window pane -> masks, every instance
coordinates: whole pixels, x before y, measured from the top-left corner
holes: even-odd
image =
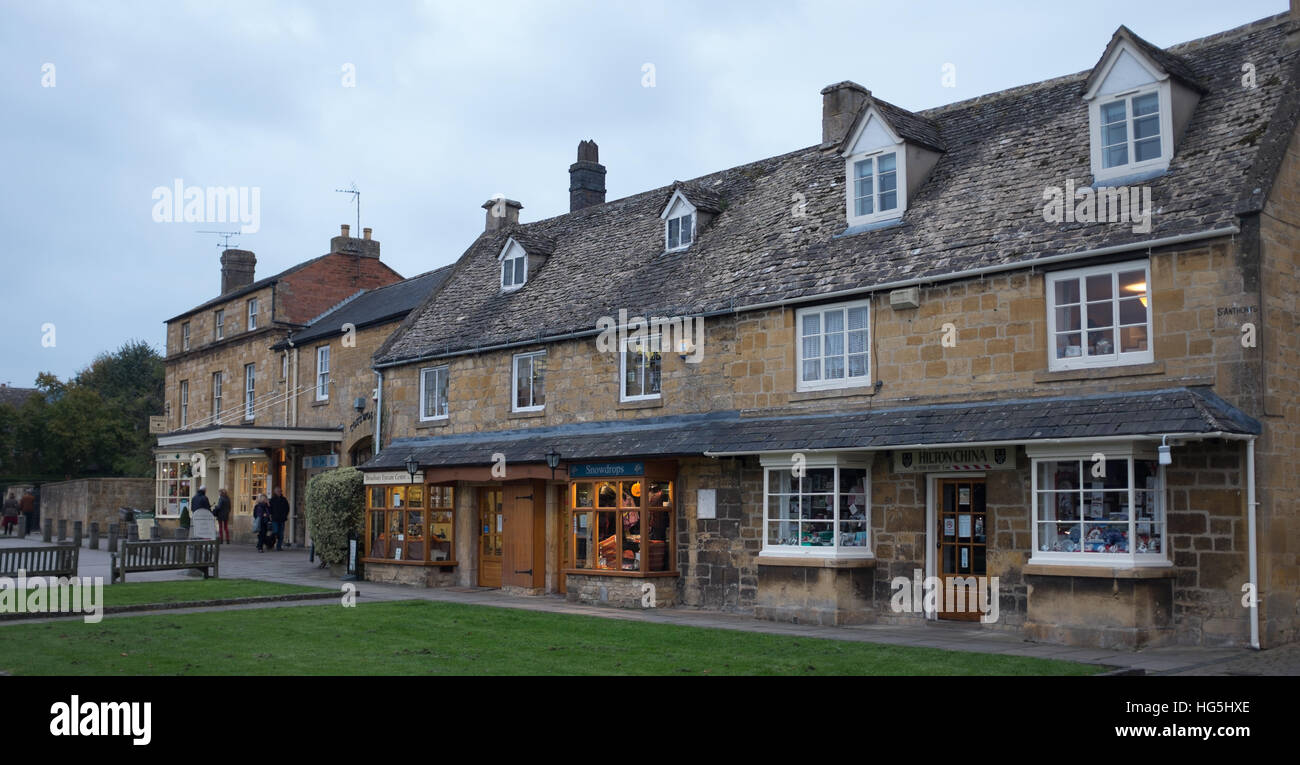
[[[888,172],[892,172],[896,170],[896,154],[890,153],[879,156],[877,160],[877,170],[882,176]],[[884,188],[883,179],[882,181],[882,188]]]
[[[573,552],[574,558],[572,567],[582,569],[592,567],[590,558],[593,547],[593,529],[591,523],[591,512],[574,512],[573,517],[573,535],[574,545]]]
[[[1056,309],[1056,329],[1059,331],[1068,331],[1080,329],[1080,310],[1078,306],[1062,308]]]
[[[868,311],[867,307],[863,306],[848,309],[848,330],[858,330],[866,328],[867,325]]]
[[[844,353],[844,333],[837,332],[833,334],[828,334],[824,336],[824,346],[825,350],[823,355],[830,357],[835,356],[842,356]]]
[[[1122,325],[1145,324],[1146,320],[1146,309],[1140,299],[1132,298],[1120,300],[1120,322]]]
[[[1157,136],[1152,138],[1136,142],[1134,148],[1135,161],[1139,162],[1157,158],[1161,155],[1160,138]]]
[[[575,484],[574,491],[574,503],[575,507],[582,507],[589,508],[593,506],[594,496],[593,485],[589,483],[581,483]]]
[[[1055,282],[1055,305],[1060,306],[1071,304],[1076,304],[1080,302],[1079,283],[1078,279],[1066,279]]]
[[[820,313],[810,313],[803,316],[802,325],[802,333],[804,337],[815,335],[820,333]]]
[[[803,357],[806,359],[815,359],[821,356],[820,349],[821,344],[818,338],[814,337],[805,337],[803,340]]]
[[[617,506],[618,496],[618,492],[616,486],[611,482],[600,482],[597,486],[597,507],[602,508],[613,508]]]
[[[526,258],[520,257],[515,259],[514,264],[514,284],[518,285],[523,284],[525,280]]]
[[[641,513],[637,511],[621,512],[623,539],[621,569],[627,571],[639,571],[641,567],[641,547],[642,543],[641,524]]]
[[[531,359],[527,357],[516,358],[516,397],[515,408],[524,408],[530,405],[529,400],[529,390],[531,378]]]
[[[618,570],[620,566],[618,559],[618,534],[616,512],[598,512],[597,545],[597,555],[596,568],[607,570]]]
[[[1107,148],[1103,150],[1103,166],[1107,168],[1121,166],[1128,163],[1128,153],[1126,144],[1121,144],[1117,146]]]
[[[848,373],[849,377],[861,377],[866,376],[868,367],[866,354],[852,354],[848,356]]]
[[[502,285],[508,287],[513,285],[513,268],[510,260],[508,259],[502,262]]]
[[[1102,130],[1103,141],[1102,145],[1108,147],[1125,144],[1127,137],[1127,123],[1121,122],[1115,124],[1104,126]]]
[[[673,218],[668,221],[668,248],[670,249],[678,247],[680,243],[680,218]]]
[[[881,211],[895,209],[897,206],[897,194],[893,191],[881,193],[880,200],[880,207]]]
[[[801,524],[800,535],[800,546],[834,546],[834,524],[830,522],[806,522]]]
[[[842,379],[845,375],[845,358],[841,355],[839,356],[829,357],[825,359],[825,378],[829,380],[832,379]]]
[[[1135,118],[1144,115],[1155,114],[1158,110],[1158,93],[1150,93],[1133,99],[1133,113]]]
[[[802,376],[804,381],[816,381],[821,379],[820,372],[820,365],[819,361],[814,360],[803,362],[802,369]]]
[[[669,542],[670,516],[668,512],[660,510],[647,512],[648,524],[647,532],[649,541],[647,551],[649,571],[671,571],[671,562],[669,558],[670,547]]]
[[[1123,352],[1146,351],[1148,348],[1148,343],[1147,326],[1145,324],[1136,326],[1124,328],[1120,330],[1121,343],[1121,349]]]
[[[1134,120],[1133,125],[1133,133],[1135,141],[1159,136],[1159,119],[1157,115],[1146,116]]]
[[[621,481],[620,504],[621,507],[639,507],[641,503],[642,487],[640,481]]]
[[[1093,328],[1110,327],[1113,323],[1113,304],[1109,301],[1098,303],[1089,303],[1087,307],[1087,313],[1088,327]]]
[[[546,355],[532,356],[532,404],[535,406],[543,406],[545,402],[545,375]]]
[[[1108,299],[1112,297],[1112,275],[1108,273],[1086,277],[1086,295],[1088,301],[1095,301],[1104,299]]]
[[[1102,123],[1107,124],[1124,120],[1126,116],[1126,109],[1125,102],[1121,100],[1108,103],[1101,106],[1101,111]]]
[[[1101,355],[1107,355],[1115,353],[1113,330],[1108,329],[1103,331],[1093,331],[1088,333],[1088,356]]]
[[[693,215],[681,216],[681,243],[685,245],[692,243],[693,230]]]
[[[671,506],[672,496],[671,482],[665,481],[649,482],[648,494],[646,500],[648,507],[667,507]]]

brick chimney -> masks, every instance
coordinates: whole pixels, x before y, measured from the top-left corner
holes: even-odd
[[[380,242],[371,238],[371,227],[363,228],[364,238],[358,238],[350,236],[350,226],[343,223],[340,227],[341,234],[330,239],[330,253],[343,253],[379,259],[380,255]]]
[[[848,81],[844,81],[823,88],[822,143],[836,144],[843,140],[850,127],[870,95],[870,91],[855,83]]]
[[[495,197],[485,202],[482,206],[486,211],[485,232],[490,233],[519,223],[519,211],[523,208],[520,202],[499,197]]]
[[[254,252],[234,249],[225,249],[221,256],[221,294],[226,294],[253,283],[255,270],[256,258]]]
[[[579,142],[576,162],[570,166],[570,211],[574,212],[593,205],[604,204],[606,189],[605,182],[606,168],[599,163],[598,146],[592,139]]]

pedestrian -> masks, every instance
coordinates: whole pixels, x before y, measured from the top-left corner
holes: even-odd
[[[13,492],[9,492],[3,504],[3,517],[2,522],[4,536],[11,536],[13,528],[18,524],[18,515],[20,511],[20,505]]]
[[[270,508],[276,546],[275,551],[282,551],[283,545],[285,525],[288,519],[290,511],[288,500],[283,495],[282,487],[276,486],[273,490],[273,496],[270,501]]]
[[[36,499],[31,489],[26,489],[20,502],[20,510],[27,518],[27,528],[29,533],[37,528],[37,508]]]
[[[224,544],[231,544],[229,525],[229,519],[231,512],[231,502],[226,489],[222,488],[219,491],[219,498],[216,506],[213,512],[218,523],[217,534],[217,540],[220,545],[224,539]]]
[[[206,486],[201,485],[191,503],[190,508],[192,514],[201,509],[205,509],[211,511],[211,505],[206,493]]]
[[[260,553],[264,551],[264,547],[269,546],[269,537],[267,533],[271,526],[271,510],[266,494],[258,494],[258,500],[253,510],[253,529],[257,539],[257,551]]]

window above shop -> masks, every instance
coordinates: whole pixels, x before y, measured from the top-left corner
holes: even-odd
[[[216,340],[220,340],[224,338],[225,323],[224,310],[217,310],[214,314],[214,337]]]
[[[660,347],[661,338],[658,334],[645,338],[630,338],[620,358],[620,401],[627,402],[654,400],[661,398],[662,355]]]
[[[545,383],[546,351],[538,351],[530,353],[520,354],[513,357],[512,384],[512,412],[536,412],[545,410]]]
[[[869,320],[870,304],[868,300],[835,305],[801,309],[795,315],[799,334],[797,391],[807,391],[870,385]]]
[[[183,322],[181,330],[181,351],[187,351],[190,349],[190,322]]]
[[[1046,278],[1048,332],[1049,336],[1049,370],[1061,370],[1146,363],[1153,362],[1149,262],[1145,260],[1051,273]]]
[[[257,329],[258,309],[258,298],[253,298],[247,301],[247,330],[252,331]]]
[[[315,400],[320,401],[327,401],[329,397],[330,369],[330,346],[324,344],[316,349],[317,368],[316,373]]]
[[[776,557],[800,556],[846,558],[872,558],[870,487],[870,457],[859,455],[819,455],[784,455],[764,456],[761,461],[764,469],[764,507],[763,556]]]
[[[447,419],[448,412],[449,366],[445,365],[437,367],[421,369],[420,392],[420,399],[421,403],[420,420],[427,421]]]

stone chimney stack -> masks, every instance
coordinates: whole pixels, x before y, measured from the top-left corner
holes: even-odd
[[[364,256],[378,259],[380,255],[380,242],[371,238],[371,229],[367,227],[363,229],[364,238],[355,238],[350,235],[350,226],[343,223],[340,227],[340,235],[330,239],[330,252]]]
[[[255,270],[256,258],[252,251],[225,249],[221,256],[221,294],[226,294],[253,283]]]
[[[821,92],[823,96],[822,139],[823,144],[835,144],[843,140],[854,120],[870,96],[870,91],[848,80],[825,87]]]
[[[491,233],[519,223],[519,211],[523,208],[520,202],[499,197],[495,197],[485,202],[482,206],[486,211],[485,232]]]
[[[1289,28],[1284,49],[1289,52],[1300,50],[1300,0],[1290,0]]]
[[[593,205],[604,204],[606,191],[605,181],[606,168],[599,163],[598,146],[593,140],[584,140],[578,145],[577,161],[570,166],[570,211],[574,212]]]

